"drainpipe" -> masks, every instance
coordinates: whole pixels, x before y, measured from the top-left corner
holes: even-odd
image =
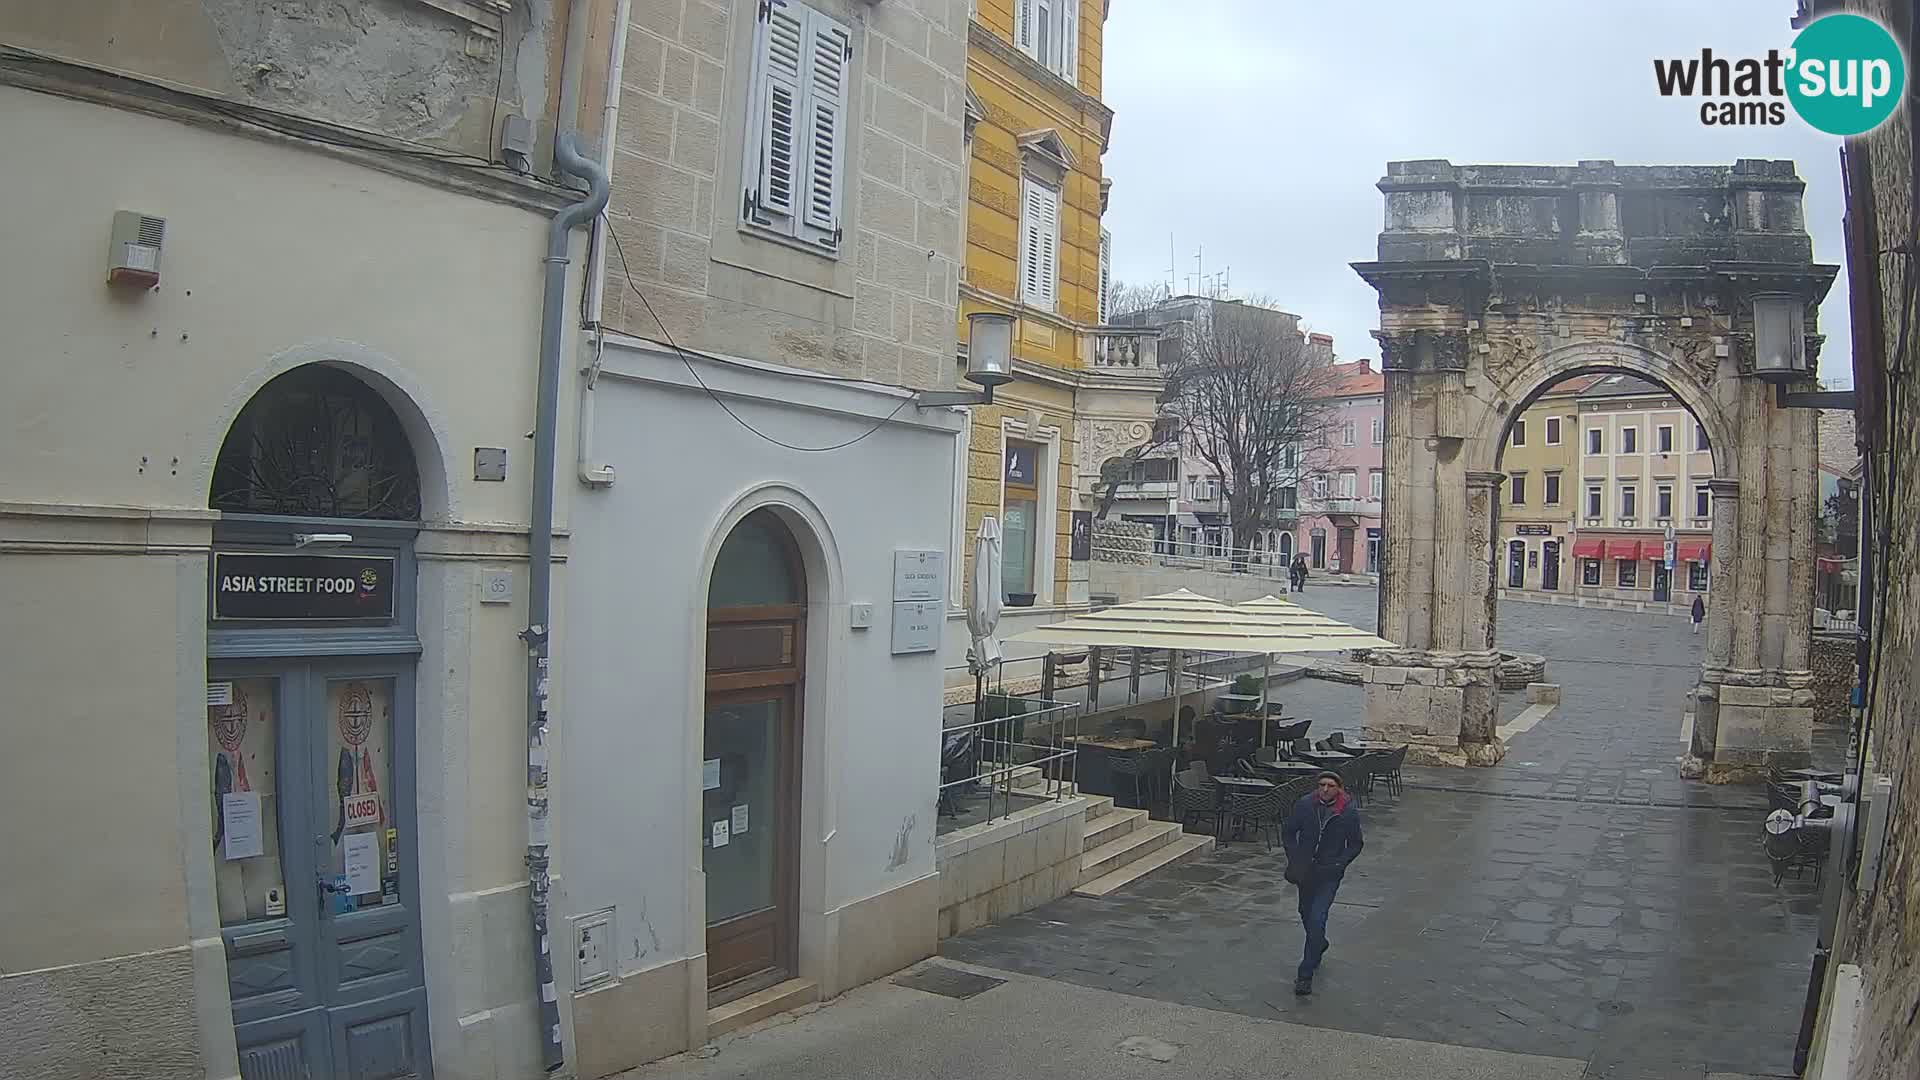
[[[556,173],[588,181],[587,197],[558,211],[550,223],[544,266],[542,315],[535,421],[528,626],[521,635],[529,648],[527,748],[527,855],[538,1003],[540,1008],[543,1065],[551,1073],[564,1063],[550,929],[550,847],[548,769],[548,704],[551,651],[551,587],[557,412],[571,230],[598,215],[609,196],[608,176],[598,163],[578,152],[575,124],[579,75],[591,0],[571,0],[565,47],[555,149]]]
[[[607,270],[607,225],[604,217],[596,214],[592,224],[592,242],[590,247],[594,260],[588,269],[586,325],[595,333],[595,347],[592,360],[583,366],[576,426],[576,475],[581,483],[591,489],[610,487],[616,478],[613,465],[592,460],[595,402],[594,392],[600,372],[604,341],[603,315]],[[615,12],[611,62],[609,66],[602,122],[601,168],[610,178],[612,171],[626,47],[626,32],[632,0],[618,0]]]

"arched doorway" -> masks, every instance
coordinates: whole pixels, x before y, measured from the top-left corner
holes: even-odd
[[[1713,506],[1709,589],[1727,600],[1709,606],[1705,660],[1675,728],[1689,731],[1683,773],[1725,780],[1807,763],[1811,747],[1812,494],[1816,483],[1814,415],[1782,407],[1757,358],[1756,298],[1789,296],[1801,306],[1805,357],[1819,356],[1818,307],[1839,268],[1814,262],[1800,207],[1804,187],[1789,161],[1742,161],[1730,166],[1618,166],[1602,159],[1571,166],[1462,166],[1433,160],[1391,163],[1379,184],[1388,205],[1377,260],[1354,267],[1379,292],[1387,438],[1379,633],[1401,647],[1374,652],[1374,663],[1400,670],[1367,684],[1367,731],[1379,737],[1414,742],[1425,760],[1492,765],[1505,753],[1495,733],[1494,626],[1506,552],[1498,542],[1501,444],[1518,412],[1547,387],[1581,372],[1610,371],[1640,376],[1668,388],[1708,433],[1715,475],[1696,492],[1672,492],[1674,499],[1707,498]]]
[[[701,828],[706,890],[706,947],[710,1004],[718,1004],[778,983],[796,971],[800,774],[807,582],[804,567],[792,533],[775,511],[759,508],[742,519],[726,537],[717,556],[708,592]]]
[[[215,462],[208,506],[219,511],[209,576],[207,744],[214,845],[212,889],[221,927],[241,1075],[429,1076],[431,1065],[421,933],[415,774],[414,669],[417,654],[413,549],[420,513],[420,479],[413,449],[391,404],[345,368],[314,363],[280,374],[255,393],[228,431]]]

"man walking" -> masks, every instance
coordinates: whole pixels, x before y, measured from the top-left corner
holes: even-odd
[[[1293,989],[1297,995],[1311,995],[1313,975],[1329,945],[1325,927],[1337,891],[1347,867],[1358,857],[1363,847],[1362,824],[1339,775],[1328,770],[1317,775],[1316,789],[1299,799],[1281,831],[1287,857],[1286,879],[1299,888],[1299,910],[1306,936],[1304,952]]]

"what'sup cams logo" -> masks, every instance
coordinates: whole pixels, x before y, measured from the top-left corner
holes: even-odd
[[[1906,60],[1895,38],[1875,20],[1855,14],[1832,14],[1809,24],[1797,35],[1789,51],[1769,50],[1765,56],[1729,59],[1703,47],[1699,56],[1653,60],[1656,85],[1662,97],[1702,98],[1698,113],[1703,124],[1711,126],[1775,126],[1785,124],[1788,106],[1811,126],[1830,135],[1851,136],[1871,131],[1893,114],[1906,90]]]

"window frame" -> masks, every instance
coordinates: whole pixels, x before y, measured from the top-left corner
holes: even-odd
[[[1688,570],[1688,591],[1703,593],[1708,591],[1710,577],[1708,564],[1697,560],[1687,560]]]
[[[1526,506],[1526,489],[1527,473],[1523,472],[1509,474],[1508,484],[1509,492],[1509,504],[1515,506]]]
[[[1562,473],[1556,471],[1543,474],[1543,505],[1549,507],[1556,507],[1561,505],[1561,490],[1563,486],[1563,478]]]
[[[1622,559],[1615,559],[1616,567],[1616,588],[1637,588],[1637,578],[1638,560]]]
[[[1383,499],[1384,491],[1384,469],[1370,469],[1369,474],[1368,497],[1370,501],[1378,502]]]
[[[1545,446],[1557,446],[1562,444],[1562,418],[1557,416],[1550,416],[1545,418],[1544,425],[1544,432]]]
[[[1078,86],[1078,25],[1080,0],[1013,0],[1013,42],[1019,50],[1070,85]]]
[[[1585,507],[1588,512],[1584,516],[1590,519],[1599,519],[1604,517],[1604,490],[1602,484],[1591,484],[1587,486]]]
[[[1674,427],[1670,424],[1656,426],[1656,437],[1654,447],[1655,452],[1663,454],[1669,454],[1674,452]]]
[[[1670,483],[1656,484],[1655,520],[1672,520],[1674,505],[1674,485]]]
[[[1618,511],[1618,517],[1622,520],[1638,520],[1637,507],[1637,483],[1623,483],[1619,486]]]
[[[1348,447],[1355,446],[1357,442],[1357,422],[1351,419],[1342,422],[1341,433],[1342,445]]]
[[[1514,448],[1524,448],[1527,444],[1527,420],[1523,417],[1515,420],[1509,436],[1508,445]]]
[[[1377,416],[1371,419],[1371,438],[1372,444],[1377,446],[1384,445],[1384,418]]]
[[[1050,184],[1024,170],[1020,178],[1019,228],[1016,272],[1019,300],[1022,304],[1050,313],[1058,313],[1060,268],[1059,255],[1061,228],[1062,190],[1060,186]],[[1051,231],[1033,220],[1036,195],[1051,204]],[[1036,238],[1048,242],[1041,251],[1039,263],[1034,266],[1034,279],[1029,277],[1030,246]]]
[[[1637,454],[1641,452],[1638,448],[1638,435],[1639,429],[1637,425],[1623,425],[1620,429],[1620,448],[1618,452],[1623,455]]]
[[[1585,454],[1589,456],[1600,456],[1605,454],[1605,428],[1598,426],[1593,426],[1586,429],[1587,434]]]
[[[1713,498],[1711,489],[1707,484],[1695,485],[1694,494],[1695,498],[1694,507],[1696,519],[1711,519]]]
[[[798,0],[770,0],[758,7],[752,35],[743,153],[739,179],[741,193],[737,226],[740,231],[805,251],[821,258],[839,261],[844,245],[844,223],[849,183],[848,146],[855,128],[849,115],[857,108],[850,89],[859,77],[852,26]],[[789,81],[786,72],[776,77],[769,64],[769,42],[775,10],[787,11],[798,21],[802,61],[786,89],[793,94],[794,140],[790,204],[783,209],[762,200],[768,151],[769,93],[776,81]],[[837,100],[831,102],[833,159],[829,171],[830,228],[808,214],[816,170],[812,157],[816,142],[809,134],[819,119],[821,81],[816,76],[817,40],[821,34],[839,34],[843,44]]]
[[[1597,587],[1602,584],[1602,572],[1601,560],[1596,558],[1585,558],[1581,559],[1582,567],[1582,585]]]
[[[1696,420],[1693,425],[1694,429],[1694,435],[1693,448],[1694,452],[1710,451],[1711,447],[1704,425]]]

